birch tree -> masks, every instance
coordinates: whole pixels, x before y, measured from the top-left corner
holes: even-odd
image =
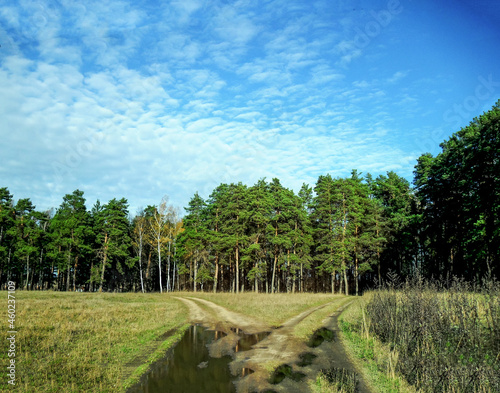
[[[168,242],[167,234],[168,230],[168,197],[164,196],[158,207],[155,208],[153,215],[149,221],[151,233],[151,237],[156,247],[158,262],[160,294],[163,290],[162,279],[162,248],[164,244]]]
[[[141,287],[141,292],[144,293],[144,284],[142,268],[142,256],[144,247],[146,240],[146,232],[148,224],[143,209],[135,218],[133,222],[132,243],[138,257],[139,267],[139,272]]]

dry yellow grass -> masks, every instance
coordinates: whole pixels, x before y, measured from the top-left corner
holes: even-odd
[[[196,296],[213,302],[233,311],[256,318],[271,326],[279,326],[292,317],[312,307],[327,303],[340,297],[327,294],[257,294],[249,292],[243,294],[183,293],[167,294],[34,292],[16,291],[16,386],[12,391],[25,393],[30,392],[122,392],[147,369],[147,364],[161,356],[180,336],[188,321],[188,313],[184,304],[173,296]],[[304,339],[316,329],[322,321],[336,306],[328,306],[303,320],[298,326],[296,335]],[[3,339],[0,345],[0,359],[6,364],[8,341]],[[7,374],[3,372],[0,381],[1,386],[7,386]],[[165,341],[166,331],[172,336]]]
[[[323,321],[333,314],[341,307],[348,302],[352,301],[352,298],[341,295],[336,295],[336,297],[330,297],[333,303],[328,305],[321,309],[311,314],[298,324],[294,329],[294,335],[298,338],[305,341],[320,327],[323,325]]]
[[[16,385],[15,392],[118,392],[123,390],[123,382],[126,377],[126,365],[139,358],[146,362],[161,343],[158,339],[169,330],[177,328],[186,323],[187,316],[183,305],[168,295],[152,294],[117,294],[34,292],[16,291],[16,327],[18,332],[16,336]],[[6,342],[1,343],[1,358],[6,359]],[[4,372],[0,384],[7,386]]]
[[[255,318],[271,326],[277,327],[290,318],[312,307],[327,303],[337,298],[340,295],[303,293],[289,294],[282,293],[276,294],[269,294],[249,292],[236,294],[232,293],[184,293],[184,295],[199,297],[213,302],[232,311],[238,312]]]

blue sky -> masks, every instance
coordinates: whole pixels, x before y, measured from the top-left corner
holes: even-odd
[[[205,198],[220,182],[241,182],[252,185],[260,178],[278,177],[285,186],[298,190],[303,182],[313,185],[319,175],[347,176],[353,168],[375,176],[392,170],[410,180],[417,157],[426,152],[438,154],[440,143],[500,99],[500,5],[495,1],[450,0],[328,1],[271,0],[253,1],[126,1],[6,0],[0,8],[0,186],[7,186],[16,199],[30,197],[40,210],[59,206],[63,195],[78,188],[84,191],[89,207],[97,200],[127,197],[133,214],[138,207],[158,203],[165,194],[175,206],[185,207],[196,190]]]

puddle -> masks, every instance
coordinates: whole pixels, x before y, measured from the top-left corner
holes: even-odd
[[[304,367],[312,364],[314,359],[318,356],[312,353],[304,353],[299,355],[300,361],[296,364],[300,367]]]
[[[286,364],[284,364],[275,369],[275,370],[271,376],[269,382],[274,385],[281,382],[287,377],[297,382],[302,380],[305,376],[305,374],[298,372],[293,372],[292,367]]]
[[[323,343],[323,341],[327,341],[330,342],[335,340],[335,335],[334,331],[331,330],[323,327],[317,330],[316,330],[307,343],[309,347],[313,348],[317,347]]]
[[[243,368],[241,374],[242,377],[255,373],[253,372],[255,371],[249,368]]]
[[[267,332],[263,332],[255,334],[244,334],[240,332],[236,334],[239,334],[241,338],[238,341],[238,343],[235,348],[235,352],[239,352],[251,350],[252,346],[259,342],[265,338],[271,333]]]
[[[141,379],[141,383],[129,389],[127,393],[187,393],[208,392],[235,393],[236,391],[233,381],[252,373],[252,369],[243,369],[240,375],[233,376],[230,371],[229,364],[232,360],[232,356],[211,357],[209,353],[209,346],[228,336],[224,332],[209,330],[203,327],[195,325],[190,327],[186,332],[183,337],[165,358],[152,365],[151,370]],[[237,352],[248,350],[255,344],[266,337],[269,333],[263,333],[247,335],[238,330],[239,338],[234,349]]]

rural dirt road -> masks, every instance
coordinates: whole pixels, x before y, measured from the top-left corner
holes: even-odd
[[[222,331],[227,335],[212,344],[209,350],[213,357],[228,355],[233,357],[230,367],[234,375],[246,375],[249,368],[254,372],[238,380],[236,384],[238,393],[270,391],[271,392],[303,393],[311,391],[308,385],[309,380],[314,380],[318,372],[322,369],[338,368],[356,372],[355,366],[350,362],[340,341],[339,336],[338,316],[353,301],[348,298],[340,298],[329,303],[311,308],[289,319],[278,328],[271,328],[260,321],[245,315],[231,311],[210,301],[194,297],[178,297],[189,309],[191,322],[200,324],[212,329]],[[322,326],[334,332],[334,341],[324,343],[314,348],[309,347],[306,343],[294,336],[293,331],[298,324],[310,315],[325,307],[331,307],[333,311],[329,316],[322,321]],[[287,364],[293,374],[300,373],[305,375],[300,382],[286,377],[281,383],[273,384],[269,382],[270,373],[265,367],[266,363],[276,366]],[[248,351],[239,352],[237,345],[240,337],[233,331],[238,328],[247,334],[254,334],[264,332],[271,332],[268,336],[256,344]],[[357,391],[361,393],[370,393],[369,389],[360,377]],[[305,355],[315,358],[306,364],[302,361]]]

